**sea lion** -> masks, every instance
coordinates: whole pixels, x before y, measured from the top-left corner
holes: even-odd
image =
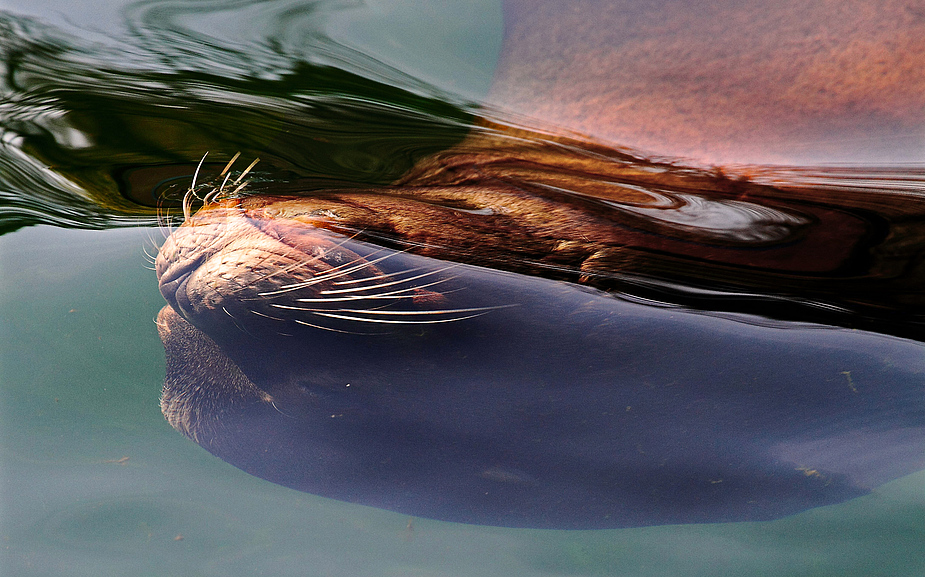
[[[455,148],[426,159],[390,187],[333,189],[304,193],[302,181],[265,183],[260,193],[240,200],[241,207],[270,219],[292,212],[316,226],[371,242],[425,256],[583,284],[604,290],[697,308],[759,314],[775,318],[859,328],[919,339],[925,338],[925,241],[920,224],[925,218],[925,198],[918,194],[915,169],[883,171],[810,170],[752,169],[729,173],[646,159],[600,144],[483,121],[470,139]]]
[[[158,319],[167,354],[167,375],[161,407],[172,425],[216,455],[252,474],[304,491],[424,517],[512,527],[599,528],[660,524],[771,519],[861,495],[876,485],[925,466],[921,344],[866,333],[812,325],[763,327],[761,318],[739,315],[723,318],[629,302],[590,288],[422,257],[374,245],[331,231],[332,209],[318,209],[319,199],[253,199],[216,202],[193,215],[166,240],[156,261],[161,290],[168,302]],[[369,210],[371,200],[359,196],[353,205],[340,204],[341,219],[350,208]]]
[[[413,515],[469,523],[536,528],[607,528],[663,524],[771,519],[856,497],[889,480],[925,467],[921,344],[870,332],[772,319],[816,320],[898,334],[918,331],[908,314],[920,315],[922,235],[904,235],[922,222],[925,206],[919,196],[866,188],[857,182],[809,183],[820,172],[774,184],[774,172],[693,169],[585,139],[516,127],[487,118],[461,146],[425,160],[391,187],[286,196],[301,184],[278,185],[271,195],[240,197],[220,188],[165,241],[155,265],[167,303],[157,320],[168,358],[162,408],[172,425],[221,458],[255,475],[300,490]],[[730,312],[707,314],[671,305],[704,301]],[[758,303],[760,315],[742,313],[730,301]]]

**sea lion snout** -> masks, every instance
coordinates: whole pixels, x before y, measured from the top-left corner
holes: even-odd
[[[453,267],[435,266],[424,270],[401,259],[403,253],[357,242],[303,220],[281,217],[266,219],[260,210],[249,211],[209,206],[192,216],[166,240],[156,260],[160,290],[174,311],[199,328],[232,322],[236,327],[266,325],[273,332],[290,332],[307,327],[368,334],[394,331],[398,326],[448,321],[483,312],[447,310],[440,289],[449,278],[442,269]]]
[[[324,259],[355,261],[360,256],[338,249],[336,255],[330,254],[335,244],[318,230],[303,226],[302,236],[314,235],[314,251],[305,252],[308,240],[302,237],[299,248],[264,232],[251,218],[239,211],[220,208],[200,211],[181,226],[166,240],[158,255],[156,263],[160,289],[164,297],[179,314],[195,324],[205,316],[217,313],[233,315],[242,307],[256,311],[264,300],[264,294],[303,283],[332,268]],[[316,284],[319,289],[326,288],[323,281]]]

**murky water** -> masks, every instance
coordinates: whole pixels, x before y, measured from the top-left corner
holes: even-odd
[[[866,157],[852,128],[826,122],[803,131],[851,137],[850,155],[835,145],[818,149],[843,166],[727,166],[722,171],[665,157],[693,154],[696,148],[652,150],[656,129],[637,142],[548,136],[551,125],[589,131],[572,109],[555,108],[571,93],[557,89],[544,103],[524,97],[545,52],[520,69],[512,65],[530,44],[517,40],[548,7],[526,16],[491,2],[110,2],[79,10],[54,2],[8,2],[0,15],[0,91],[0,361],[0,573],[12,575],[857,575],[919,575],[925,571],[925,475],[911,466],[922,455],[896,435],[876,435],[879,417],[848,432],[868,440],[853,446],[871,459],[851,470],[881,479],[869,494],[771,521],[691,524],[588,531],[516,529],[445,522],[332,500],[266,482],[214,457],[167,425],[158,405],[166,364],[153,319],[164,304],[150,260],[165,237],[154,225],[159,207],[179,224],[180,198],[201,155],[210,150],[201,178],[211,179],[237,150],[247,159],[261,157],[248,191],[303,195],[336,188],[316,214],[336,214],[361,191],[392,203],[382,185],[492,184],[495,196],[482,200],[423,197],[430,213],[456,215],[459,230],[489,231],[517,193],[552,200],[569,210],[556,238],[536,240],[534,220],[506,231],[473,263],[465,244],[441,241],[443,258],[584,285],[561,285],[563,295],[593,295],[593,310],[632,310],[641,328],[677,314],[679,326],[745,327],[732,342],[744,349],[773,333],[785,352],[797,342],[823,347],[812,335],[820,323],[840,335],[846,364],[831,375],[842,393],[871,386],[891,391],[889,403],[910,392],[908,429],[924,426],[916,410],[922,331],[923,181],[921,163],[919,103],[892,92],[902,103]],[[326,227],[398,248],[425,246],[423,240],[356,223]],[[650,31],[652,14],[673,14],[682,3],[656,3],[637,14],[637,31]],[[704,363],[731,351],[689,351],[675,344],[672,354]],[[759,134],[782,136],[766,159],[779,160],[787,132],[765,127]],[[817,455],[832,445],[789,444],[791,452]],[[920,13],[909,7],[902,19],[907,33],[920,25]],[[645,357],[631,370],[672,372]],[[774,366],[737,367],[760,373],[773,384]],[[548,46],[575,17],[562,15]],[[509,480],[516,469],[489,469],[496,479]],[[860,128],[889,115],[881,107]],[[570,48],[588,52],[591,36]]]

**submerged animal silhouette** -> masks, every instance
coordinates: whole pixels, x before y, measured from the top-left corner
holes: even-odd
[[[269,220],[266,206],[252,211],[233,200],[194,215],[168,238],[157,260],[162,292],[169,302],[158,319],[167,354],[167,377],[161,406],[170,422],[209,451],[252,474],[304,491],[418,516],[473,523],[521,527],[596,528],[681,523],[770,519],[861,495],[878,484],[925,466],[922,345],[870,333],[812,325],[763,325],[761,318],[744,315],[717,317],[670,307],[654,308],[570,284],[430,259],[359,242],[310,224],[312,211],[298,216],[291,204]]]

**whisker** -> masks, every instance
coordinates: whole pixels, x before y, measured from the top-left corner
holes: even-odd
[[[426,284],[373,295],[351,295],[339,297],[317,298],[304,298],[294,299],[298,302],[336,302],[350,300],[373,300],[394,298],[394,295],[399,295],[412,292],[437,285],[455,279],[455,277],[451,277],[442,279]],[[419,295],[409,295],[410,298],[414,298]]]
[[[377,315],[434,315],[479,312],[496,310],[518,306],[515,304],[509,304],[507,305],[502,305],[479,307],[417,311],[393,311],[377,309],[343,309],[337,312],[346,312]],[[324,312],[330,312],[322,310]]]
[[[302,320],[295,319],[294,322],[306,326],[313,328],[325,330],[344,334],[359,335],[367,336],[376,335],[376,333],[365,333],[342,330],[324,326],[320,325],[313,324]]]
[[[251,264],[252,270],[258,266],[272,270],[249,280],[247,285],[243,285],[239,284],[239,288],[232,291],[228,294],[233,294],[248,289],[254,284],[265,281],[279,275],[283,275],[307,265],[313,261],[317,261],[320,257],[312,256],[308,260],[295,258],[295,253],[307,256],[297,249],[290,247],[289,253],[281,254],[265,254],[260,262]],[[268,293],[260,293],[255,296],[260,297],[274,294],[277,292],[287,292],[287,290],[294,290],[302,286],[291,288],[295,285],[287,285],[280,290]],[[272,258],[277,258],[281,260],[288,258],[292,261],[284,265],[283,262],[275,261],[271,263],[272,267],[265,264]],[[341,266],[348,266],[358,261],[356,259]],[[312,282],[314,277],[302,282]]]
[[[240,150],[233,155],[233,156],[226,165],[220,173],[220,176],[225,175],[229,171],[231,167],[234,163],[240,156]]]
[[[253,168],[259,161],[259,158],[255,158],[253,162],[243,171],[233,183],[236,186]]]
[[[250,312],[258,316],[259,316],[272,320],[283,322],[285,322],[285,319],[275,317],[250,309],[249,308],[249,312]]]
[[[199,162],[192,178],[191,186],[190,191],[194,190],[196,186],[196,181],[202,165],[203,165],[204,161],[208,154],[208,150],[203,156]]]
[[[158,245],[154,238],[152,229],[149,228],[145,229],[146,243],[143,243],[141,248],[147,262],[153,265],[156,261],[156,256],[152,256],[148,251],[149,246],[156,251],[160,251]]]
[[[153,264],[156,260],[156,255],[151,255],[148,251],[146,246],[142,246],[142,250],[145,255],[150,261]],[[149,240],[153,243],[153,239],[150,239]],[[156,249],[156,245],[154,245],[155,247]]]
[[[453,268],[458,265],[451,265],[438,270],[425,273],[412,277],[379,284],[372,286],[348,288],[349,289],[337,289],[321,291],[318,293],[324,295],[331,294],[338,294],[356,292],[382,288],[402,284],[423,278],[446,271],[447,270]]]
[[[379,299],[384,300],[389,300],[412,299],[419,298],[419,295],[413,294],[407,294],[396,296],[383,296],[379,295],[373,296],[349,296],[341,297],[319,298],[316,299],[310,298],[297,299],[298,302],[311,303],[315,302],[320,303],[348,302]],[[302,307],[297,307],[289,305],[283,305],[274,303],[270,305],[277,308],[296,310],[306,310]],[[391,295],[397,294],[398,291],[391,293]]]
[[[247,180],[236,187],[228,196],[233,197],[239,193],[248,184]]]
[[[286,417],[291,419],[295,419],[295,417],[284,412],[277,407],[274,400],[271,397],[265,401],[269,403],[274,409],[282,415]]]
[[[305,262],[295,261],[283,266],[281,265],[271,272],[250,280],[249,284],[243,285],[239,284],[239,288],[238,288],[228,294],[234,294],[249,289],[251,285],[260,282],[270,279],[276,276],[286,274],[305,265]],[[258,264],[263,265],[269,260],[271,256],[280,256],[267,254]]]
[[[226,307],[222,306],[221,308],[224,313],[231,319],[233,325],[239,330],[243,333],[248,335],[252,337],[255,336],[245,327],[241,326],[237,318],[236,318],[228,311]]]
[[[222,193],[225,186],[231,174],[226,174],[222,184],[211,192],[205,195],[203,199],[203,204],[209,204],[215,200]]]
[[[321,257],[308,255],[298,249],[290,247],[292,253],[296,253],[309,258],[305,259],[294,259],[294,262],[278,268],[272,272],[260,276],[251,280],[251,284],[261,282],[279,275],[282,275],[314,262],[318,262]],[[302,288],[306,285],[299,283],[294,285],[289,285],[282,287],[279,292],[286,292]],[[338,248],[343,246],[350,242],[356,235],[341,239],[334,247]],[[328,271],[323,274],[328,274],[345,266],[349,266],[358,261],[357,259]],[[365,256],[368,258],[379,253],[386,249],[381,249]],[[245,290],[250,285],[245,285],[233,292]],[[257,296],[271,296],[277,293],[264,293]],[[301,281],[310,283],[317,277],[313,277],[305,281]],[[344,282],[353,282],[351,281],[341,281]]]
[[[398,253],[393,253],[368,262],[364,257],[360,257],[342,265],[333,268],[318,276],[312,278],[307,286],[347,275],[372,266],[392,257]],[[362,261],[358,266],[353,264]],[[380,250],[372,254],[377,254]]]
[[[446,319],[420,320],[405,320],[383,319],[371,319],[360,317],[323,312],[312,313],[317,315],[331,318],[361,322],[384,324],[412,324],[416,325],[427,324],[439,324],[460,321],[481,316],[488,313],[487,311],[470,315]]]
[[[297,260],[268,274],[262,276],[253,280],[254,283],[263,281],[278,275],[290,272],[304,266],[308,266],[310,263],[319,261],[320,257],[316,256],[312,256],[306,260]],[[350,238],[346,238],[334,246],[338,248],[350,241]],[[355,259],[339,267],[348,266],[358,261],[358,259]],[[291,248],[293,252],[303,253],[297,249]],[[282,288],[285,289],[296,285],[287,285]],[[330,269],[325,275],[337,269]],[[311,282],[315,277],[311,279],[301,282]],[[371,254],[379,254],[380,250]],[[258,296],[265,296],[264,293]]]
[[[329,280],[341,277],[374,265],[400,253],[392,253],[372,261],[366,261],[363,256],[333,268],[320,275],[312,277],[311,279],[290,285],[284,286],[277,290],[264,293],[259,293],[259,296],[271,296],[304,288]],[[353,264],[359,261],[365,261],[358,265]],[[382,249],[371,254],[377,254],[383,250]]]
[[[158,229],[165,242],[168,237],[173,232],[169,225],[169,221],[166,216],[162,215],[159,210],[158,217]]]
[[[194,196],[198,197],[195,192],[196,182],[201,168],[208,153],[208,150],[203,156],[199,162],[192,178],[191,185],[187,192],[184,195],[182,203],[185,220],[189,220],[191,215],[191,209],[192,197]]]
[[[394,277],[398,275],[405,274],[421,270],[422,267],[415,267],[410,269],[371,277],[341,281],[336,281],[331,284],[338,285],[356,284],[363,282],[374,282],[384,278]]]
[[[316,312],[328,314],[339,313],[348,313],[389,316],[423,316],[465,313],[489,311],[518,306],[514,304],[505,305],[452,309],[428,310],[421,311],[370,309],[340,309],[333,311],[329,309],[311,308],[302,308],[297,310],[311,312]]]
[[[158,205],[158,227],[165,241],[173,232],[169,212],[169,208],[162,208]]]
[[[279,289],[263,293],[258,293],[257,296],[262,297],[275,295],[289,292],[313,285],[328,279],[321,276],[313,277],[305,281],[290,285],[286,285]],[[281,274],[284,274],[306,265],[306,262],[295,262],[288,265],[252,281],[252,283],[260,282]],[[361,259],[356,259],[336,268],[339,268],[351,265]],[[318,257],[314,257],[307,262],[314,260],[318,260]],[[242,285],[242,289],[247,287]]]
[[[184,195],[182,202],[184,217],[185,221],[189,220],[191,216],[190,200],[190,196],[192,192],[192,188],[187,191]]]

